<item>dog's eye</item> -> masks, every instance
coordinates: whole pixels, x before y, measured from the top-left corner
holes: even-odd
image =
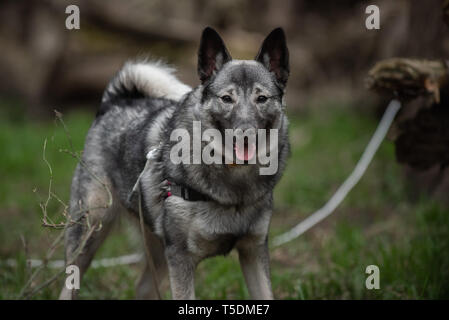
[[[225,103],[232,103],[233,101],[231,97],[232,96],[226,95],[225,95],[221,97],[221,100]]]
[[[266,96],[260,95],[262,96],[258,96],[256,100],[257,103],[262,103],[266,102],[268,98]]]

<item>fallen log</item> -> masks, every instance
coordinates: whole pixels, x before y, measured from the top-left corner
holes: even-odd
[[[403,58],[391,58],[379,62],[370,70],[366,81],[368,88],[380,93],[386,93],[405,101],[413,99],[419,96],[432,94],[437,104],[440,100],[439,89],[446,85],[448,80],[448,67],[446,62],[440,61],[423,60]]]
[[[431,194],[441,193],[441,190],[448,190],[449,164],[449,93],[448,70],[446,62],[400,58],[394,58],[378,62],[368,73],[367,82],[368,88],[376,92],[400,99],[403,103],[403,107],[396,119],[390,136],[394,142],[396,158],[398,162],[406,166],[410,178],[417,180],[415,184],[418,189],[433,190]]]

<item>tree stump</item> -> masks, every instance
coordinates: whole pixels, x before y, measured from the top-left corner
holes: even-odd
[[[402,101],[403,106],[392,128],[393,133],[391,137],[395,144],[396,161],[407,166],[409,175],[417,184],[418,188],[430,190],[434,193],[442,195],[447,201],[447,192],[449,188],[449,171],[447,167],[449,163],[449,94],[448,71],[446,62],[400,58],[394,58],[378,62],[368,73],[367,82],[368,88],[382,94],[387,94],[390,98],[394,97]]]

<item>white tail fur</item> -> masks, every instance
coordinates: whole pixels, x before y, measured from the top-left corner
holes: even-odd
[[[192,90],[192,88],[178,80],[174,74],[175,70],[160,62],[152,62],[142,61],[140,62],[127,62],[114,78],[108,85],[103,96],[102,102],[106,102],[118,97],[128,95],[134,92],[145,96],[157,98],[163,98],[175,100],[179,100],[183,95]]]

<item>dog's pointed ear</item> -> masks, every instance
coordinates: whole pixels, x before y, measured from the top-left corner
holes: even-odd
[[[274,73],[278,82],[285,86],[287,82],[289,74],[289,54],[288,49],[286,43],[286,39],[285,34],[282,28],[276,28],[265,38],[255,60],[263,64],[269,71]]]
[[[217,32],[213,29],[207,26],[203,31],[200,44],[198,55],[198,74],[201,81],[203,83],[206,81],[224,65],[228,61],[232,60],[232,58],[227,50],[223,41]]]

